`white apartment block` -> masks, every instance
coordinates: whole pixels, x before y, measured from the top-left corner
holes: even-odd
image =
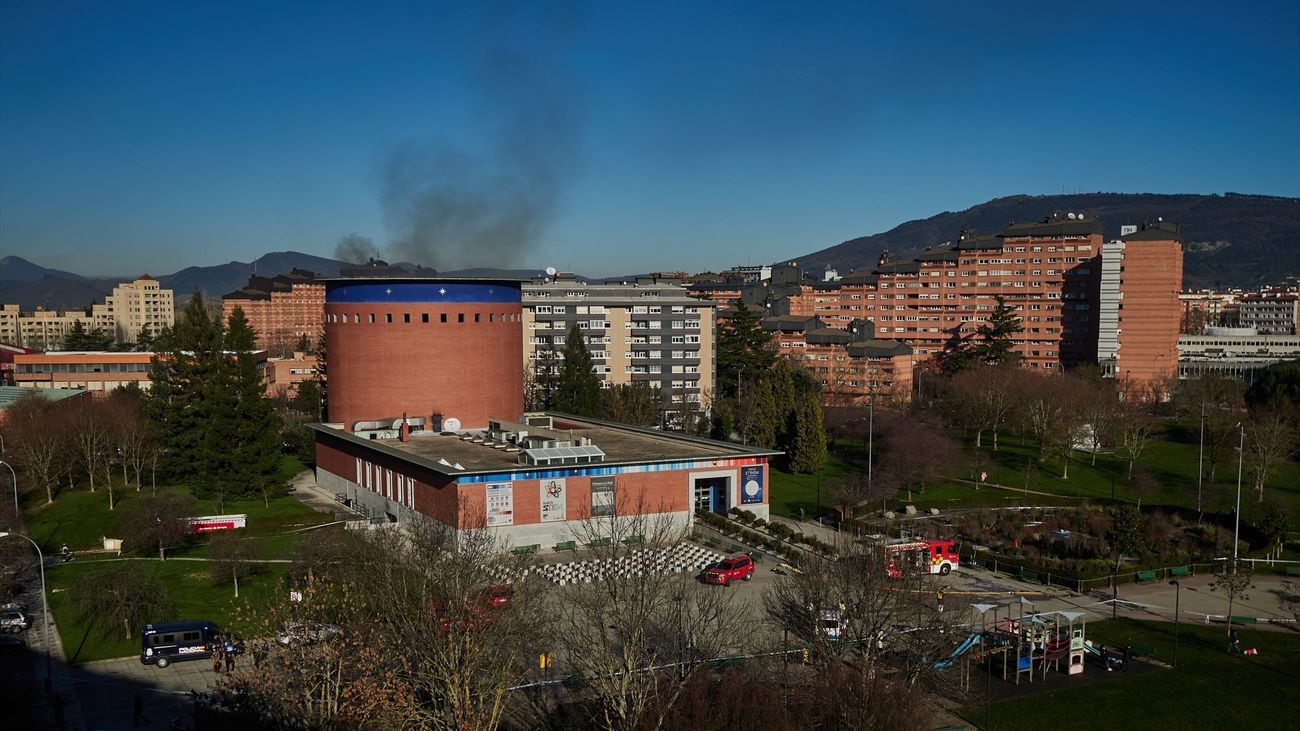
[[[155,338],[165,328],[173,326],[175,322],[175,311],[173,290],[162,288],[157,280],[146,274],[131,282],[118,284],[106,299],[108,309],[113,315],[120,339],[129,342],[135,342],[143,330]]]
[[[64,339],[79,322],[86,332],[101,328],[124,342],[135,342],[143,330],[153,336],[175,323],[173,290],[161,288],[157,280],[145,274],[131,282],[117,285],[104,304],[93,304],[89,314],[79,310],[61,312],[41,309],[28,313],[21,313],[17,304],[0,305],[0,342],[47,350],[60,348]]]
[[[708,411],[714,389],[715,357],[714,303],[688,296],[687,289],[679,283],[653,279],[611,284],[594,284],[562,279],[558,281],[536,281],[521,288],[524,313],[524,364],[526,372],[533,372],[539,357],[544,359],[550,346],[562,352],[569,330],[575,323],[583,331],[603,388],[625,383],[644,382],[663,395],[662,409],[669,421],[688,408]]]

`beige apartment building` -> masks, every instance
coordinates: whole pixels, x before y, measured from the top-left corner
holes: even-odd
[[[156,337],[164,328],[173,326],[175,322],[175,308],[173,290],[162,288],[155,278],[145,274],[132,282],[118,284],[106,299],[106,307],[113,317],[118,339],[127,342],[136,342],[142,332],[147,332],[149,336]]]
[[[715,367],[715,323],[713,302],[692,298],[680,281],[646,278],[620,283],[587,284],[562,275],[556,281],[535,281],[522,287],[524,327],[524,364],[526,373],[533,373],[551,346],[562,352],[569,329],[575,324],[583,331],[603,388],[626,383],[644,383],[663,394],[662,408],[669,422],[687,410],[708,411],[714,389]]]
[[[146,274],[131,282],[118,284],[103,304],[93,304],[89,314],[81,310],[57,311],[40,309],[27,313],[21,312],[17,304],[0,304],[0,342],[45,350],[58,349],[78,322],[86,332],[101,329],[113,334],[121,342],[136,342],[142,331],[154,336],[175,323],[173,290],[161,288],[157,280]]]

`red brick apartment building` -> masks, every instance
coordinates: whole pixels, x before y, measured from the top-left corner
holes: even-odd
[[[1015,337],[1014,349],[1024,367],[1055,369],[1099,361],[1100,294],[1103,237],[1099,220],[1070,213],[1051,215],[1038,222],[1011,225],[996,236],[964,231],[955,241],[929,248],[913,261],[899,261],[885,254],[874,271],[853,273],[833,282],[798,281],[794,284],[747,288],[741,298],[749,303],[765,297],[766,310],[773,315],[816,316],[826,327],[845,328],[857,319],[874,322],[875,339],[901,341],[914,349],[916,362],[931,358],[959,337],[972,338],[1002,298],[1021,320],[1022,331]],[[1175,225],[1160,221],[1122,239],[1132,245],[1111,250],[1114,257],[1126,250],[1131,270],[1125,273],[1122,294],[1133,301],[1125,304],[1126,333],[1118,340],[1127,343],[1128,377],[1148,379],[1167,369],[1155,360],[1176,361],[1177,315],[1169,332],[1165,291],[1174,280],[1181,285],[1182,253]],[[1146,312],[1152,319],[1146,325],[1135,321],[1136,312]],[[1178,310],[1176,285],[1171,300]],[[1119,318],[1118,297],[1112,302]]]
[[[908,345],[897,340],[882,340],[874,338],[874,325],[869,321],[853,321],[848,328],[825,327],[817,316],[784,315],[767,317],[762,320],[762,327],[771,334],[773,343],[780,355],[794,364],[806,368],[822,386],[823,404],[827,406],[854,406],[868,404],[873,398],[880,403],[903,403],[910,401],[913,377],[913,351]]]
[[[1100,317],[1100,335],[1096,358],[1106,375],[1119,379],[1125,388],[1144,389],[1154,386],[1164,389],[1163,383],[1176,377],[1178,366],[1178,338],[1183,317],[1183,307],[1179,297],[1182,283],[1183,253],[1178,224],[1158,221],[1104,245],[1102,256],[1102,273],[1096,307]]]
[[[236,307],[240,307],[256,335],[258,348],[266,350],[276,357],[289,357],[304,336],[313,348],[319,339],[322,331],[325,297],[325,286],[315,273],[295,268],[290,274],[273,277],[251,276],[247,286],[223,296],[223,320],[227,321]]]

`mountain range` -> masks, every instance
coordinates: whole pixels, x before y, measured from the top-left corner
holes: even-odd
[[[794,258],[804,270],[814,272],[829,266],[841,273],[875,267],[882,252],[906,259],[917,255],[926,248],[955,240],[964,228],[987,234],[999,233],[1011,223],[1037,221],[1055,212],[1073,212],[1101,219],[1105,240],[1118,238],[1121,225],[1154,221],[1157,217],[1180,224],[1184,247],[1184,287],[1189,289],[1231,287],[1250,288],[1300,274],[1300,199],[1229,193],[1223,195],[1090,193],[1066,195],[1020,195],[998,198],[958,212],[944,212],[925,219],[909,221],[882,233],[857,238]]]
[[[1160,217],[1181,224],[1185,251],[1184,287],[1253,287],[1300,274],[1300,199],[1229,193],[1222,195],[1089,193],[1039,196],[1017,195],[995,199],[958,212],[946,212],[901,224],[888,231],[853,239],[791,259],[811,273],[828,266],[842,273],[874,267],[883,251],[908,259],[928,247],[954,240],[964,228],[995,234],[1011,223],[1037,220],[1054,212],[1072,212],[1101,218],[1106,240],[1118,237],[1121,224],[1137,224]],[[132,280],[139,273],[109,278],[93,278],[40,266],[17,256],[0,257],[0,303],[17,303],[24,312],[43,306],[49,309],[77,309],[102,300],[118,282]],[[214,298],[244,286],[252,273],[271,277],[298,268],[336,277],[345,262],[297,252],[271,252],[253,261],[189,267],[169,275],[154,275],[181,299],[196,290]],[[493,276],[526,278],[538,273],[531,270],[499,270],[483,268],[442,273],[451,276]],[[676,268],[671,262],[664,262],[664,269]]]

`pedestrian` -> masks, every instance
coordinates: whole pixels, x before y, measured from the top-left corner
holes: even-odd
[[[255,668],[260,668],[267,654],[267,650],[265,641],[256,643],[253,649],[253,659]]]
[[[149,723],[149,719],[144,713],[144,702],[142,696],[138,693],[134,694],[133,713],[133,726],[137,726],[142,719],[146,723]]]
[[[215,642],[212,651],[212,655],[213,669],[215,673],[220,673],[222,666],[222,646]]]
[[[936,592],[937,613],[944,613],[944,592],[942,588]]]
[[[1131,645],[1127,645],[1124,647],[1123,662],[1123,668],[1124,672],[1128,672],[1129,664],[1132,658],[1132,649]]]
[[[233,672],[235,663],[235,657],[236,653],[233,644],[228,643],[224,649],[223,654],[225,665],[226,673]]]
[[[1228,653],[1241,653],[1242,651],[1236,627],[1231,627],[1229,633]]]

